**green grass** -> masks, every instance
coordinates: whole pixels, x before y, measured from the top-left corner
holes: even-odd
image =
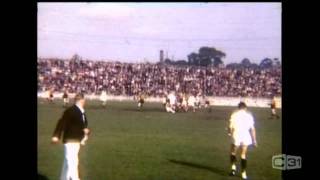
[[[236,177],[229,177],[229,150],[230,142],[225,129],[226,121],[235,107],[213,107],[211,112],[204,110],[194,113],[190,112],[172,114],[166,113],[160,104],[146,102],[143,111],[138,111],[136,102],[108,102],[108,106],[104,109],[96,102],[88,102],[86,111],[92,133],[87,145],[80,150],[80,175],[83,180],[198,180],[240,179]],[[281,171],[272,168],[271,160],[273,155],[281,154],[281,120],[269,120],[270,109],[262,108],[249,108],[253,113],[256,119],[257,139],[259,144],[259,148],[250,148],[247,159],[248,163],[247,174],[253,180],[272,180],[281,179]],[[50,105],[38,99],[38,173],[46,177],[50,180],[58,180],[63,160],[63,145],[50,145],[50,139],[58,119],[64,110],[60,101]]]

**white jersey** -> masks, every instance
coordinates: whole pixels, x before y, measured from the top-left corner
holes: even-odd
[[[166,104],[166,102],[167,98],[165,96],[162,100],[162,103],[165,104]]]
[[[104,90],[101,94],[100,99],[102,101],[107,101],[107,95],[105,91]]]
[[[234,130],[232,138],[233,138],[233,143],[237,146],[239,146],[242,142],[244,145],[248,145],[252,144],[252,141],[250,133],[250,129],[254,128],[254,119],[252,115],[248,112],[245,110],[240,110],[235,112],[231,115],[229,128],[231,128]]]
[[[200,97],[198,96],[196,96],[195,101],[196,104],[199,104],[200,102]]]
[[[188,100],[188,105],[191,106],[195,106],[195,104],[196,100],[194,96],[190,96]]]
[[[200,103],[201,105],[205,105],[205,103],[206,99],[203,97],[200,98]]]
[[[48,91],[47,91],[46,95],[47,93],[47,98],[52,98],[50,97],[51,93],[52,92]]]
[[[187,106],[187,100],[184,96],[183,98],[182,103],[183,106]]]
[[[170,104],[170,105],[174,105],[176,102],[176,96],[172,94],[171,93],[168,97]]]

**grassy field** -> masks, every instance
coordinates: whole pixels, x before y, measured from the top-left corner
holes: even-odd
[[[218,180],[223,179],[228,180],[239,179],[239,177],[229,177],[229,139],[225,129],[226,121],[235,107],[212,107],[212,111],[204,110],[194,113],[190,112],[172,114],[166,113],[160,104],[146,102],[143,111],[138,111],[136,102],[109,102],[105,109],[99,106],[98,102],[88,102],[86,111],[92,133],[87,145],[80,150],[80,175],[82,180],[201,180]],[[281,120],[269,120],[270,109],[262,108],[249,108],[253,113],[256,119],[257,139],[259,148],[249,148],[247,175],[254,180],[277,180],[282,178],[280,170],[273,169],[271,161],[273,155],[281,154]],[[63,145],[50,145],[50,139],[58,119],[63,111],[62,102],[58,101],[54,104],[48,104],[42,100],[38,100],[38,173],[43,179],[58,180],[63,160]]]

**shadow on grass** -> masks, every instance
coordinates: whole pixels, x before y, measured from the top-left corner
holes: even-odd
[[[186,166],[187,166],[200,169],[207,170],[220,175],[223,176],[228,176],[228,172],[227,172],[222,169],[217,168],[215,167],[211,167],[204,165],[199,164],[191,162],[181,161],[180,160],[168,159],[168,161],[172,163],[181,165]]]
[[[38,180],[49,180],[47,177],[41,174],[38,174]]]

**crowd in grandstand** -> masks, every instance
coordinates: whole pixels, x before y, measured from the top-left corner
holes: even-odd
[[[143,93],[149,96],[161,96],[170,91],[174,91],[178,93],[183,93],[194,94],[201,93],[208,96],[224,96],[237,97],[241,96],[260,97],[271,97],[281,95],[281,67],[274,68],[262,69],[257,68],[253,69],[237,69],[208,67],[188,66],[178,66],[142,63],[128,63],[95,61],[79,61],[52,59],[38,59],[38,91],[45,91],[49,89],[56,91],[62,92],[66,90],[71,93],[83,91],[88,94],[99,94],[103,91],[113,95],[123,95],[134,96]]]

